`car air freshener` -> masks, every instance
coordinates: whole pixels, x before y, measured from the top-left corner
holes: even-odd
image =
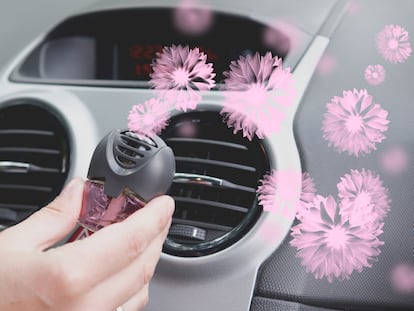
[[[137,134],[128,130],[113,130],[103,138],[94,151],[88,171],[88,179],[85,184],[81,213],[79,219],[80,225],[92,231],[96,231],[112,223],[120,222],[142,207],[149,201],[155,197],[166,193],[171,185],[175,171],[175,159],[172,149],[158,136],[149,137]]]

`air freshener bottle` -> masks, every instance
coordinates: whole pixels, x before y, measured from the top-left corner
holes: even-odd
[[[113,130],[103,138],[94,151],[89,168],[84,190],[82,207],[79,219],[79,224],[91,231],[96,231],[110,224],[122,221],[130,215],[141,208],[149,201],[157,196],[165,194],[171,185],[175,171],[175,158],[172,150],[159,136],[148,137],[137,134],[128,130]]]

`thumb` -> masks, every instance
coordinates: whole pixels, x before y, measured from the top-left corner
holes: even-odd
[[[3,247],[6,243],[9,248],[21,250],[30,250],[34,249],[42,251],[63,239],[76,225],[77,220],[79,216],[82,201],[83,185],[82,179],[78,178],[73,178],[66,186],[59,196],[56,197],[55,200],[32,215],[21,223],[11,227],[0,234],[0,241]]]

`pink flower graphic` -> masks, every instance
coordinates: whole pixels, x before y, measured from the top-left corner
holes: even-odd
[[[298,207],[296,216],[299,220],[302,219],[312,206],[314,200],[316,196],[316,189],[313,178],[311,177],[309,173],[306,172],[302,174],[302,187],[299,204]]]
[[[341,200],[341,207],[340,214],[347,219],[353,225],[363,226],[369,223],[375,223],[382,222],[390,209],[390,200],[388,194],[388,189],[385,188],[382,181],[379,176],[369,170],[362,169],[361,171],[355,170],[351,170],[351,173],[343,176],[337,186],[338,190],[338,195]]]
[[[378,33],[376,41],[378,50],[385,60],[391,63],[401,63],[405,61],[411,54],[412,50],[411,45],[409,41],[409,35],[407,31],[402,27],[398,25],[386,25],[383,30]]]
[[[197,91],[206,91],[215,86],[213,67],[211,63],[206,63],[207,59],[207,55],[203,53],[197,48],[191,49],[187,46],[173,45],[170,47],[164,47],[162,52],[156,54],[157,56],[152,65],[153,71],[151,75],[150,85],[160,92],[160,96],[173,107],[179,110],[187,111],[187,109],[195,109],[196,105],[201,101],[201,96]]]
[[[384,133],[388,128],[389,121],[387,120],[388,112],[378,104],[373,103],[373,97],[368,94],[366,90],[359,90],[354,89],[353,91],[343,91],[343,97],[335,96],[330,103],[327,104],[327,111],[324,115],[323,126],[323,138],[327,140],[329,146],[333,146],[338,152],[342,152],[347,151],[349,155],[354,155],[357,157],[362,154],[367,154],[376,149],[376,143],[379,143],[385,139]]]
[[[364,76],[367,82],[372,85],[378,85],[384,82],[385,78],[386,72],[383,66],[378,64],[376,65],[369,65],[365,70]]]
[[[266,211],[277,213],[287,218],[290,218],[294,216],[296,212],[296,207],[300,197],[300,186],[301,174],[299,171],[291,170],[273,170],[270,174],[265,175],[263,179],[259,181],[262,183],[257,189],[259,204],[263,206],[263,210]]]
[[[385,244],[377,238],[382,232],[382,224],[379,224],[361,227],[352,225],[341,215],[338,205],[332,196],[325,198],[318,195],[314,200],[313,206],[299,224],[295,225],[291,230],[292,239],[289,243],[298,250],[297,255],[305,267],[307,272],[313,273],[316,279],[326,278],[331,283],[335,278],[341,280],[348,279],[354,270],[361,272],[364,267],[371,267],[376,258],[380,253],[379,246]]]
[[[283,69],[281,59],[277,57],[273,57],[269,51],[265,56],[260,56],[258,52],[254,55],[242,56],[236,61],[232,61],[230,65],[230,71],[224,73],[225,78],[224,83],[225,96],[224,107],[221,112],[229,127],[233,127],[235,133],[241,130],[243,131],[243,136],[251,140],[255,134],[259,138],[278,132],[285,115],[283,111],[283,107],[288,107],[292,105],[296,95],[296,90],[294,80],[289,68]]]
[[[148,100],[142,104],[134,105],[131,110],[128,116],[129,123],[128,124],[129,129],[134,132],[150,137],[157,135],[168,125],[170,114],[169,110],[163,102],[158,99],[153,98]]]

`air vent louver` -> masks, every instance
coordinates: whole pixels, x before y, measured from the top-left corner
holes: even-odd
[[[145,157],[146,153],[150,150],[152,146],[156,146],[155,142],[148,138],[144,136],[137,137],[137,135],[131,132],[127,131],[122,133],[114,146],[114,152],[115,158],[119,165],[127,169],[132,168],[136,165],[136,161],[141,158]]]
[[[269,162],[262,142],[256,139],[250,141],[242,137],[241,133],[236,134],[223,123],[222,118],[217,112],[209,111],[197,111],[176,116],[171,120],[170,124],[161,136],[174,152],[176,160],[176,175],[170,191],[176,202],[176,208],[169,236],[164,246],[164,252],[179,256],[200,256],[213,253],[225,248],[241,238],[254,224],[261,212],[261,207],[257,205],[256,189],[260,180],[269,169]]]
[[[17,99],[0,104],[0,229],[19,222],[49,202],[60,192],[67,177],[69,162],[69,139],[65,128],[60,120],[50,107],[41,102],[30,99]]]

